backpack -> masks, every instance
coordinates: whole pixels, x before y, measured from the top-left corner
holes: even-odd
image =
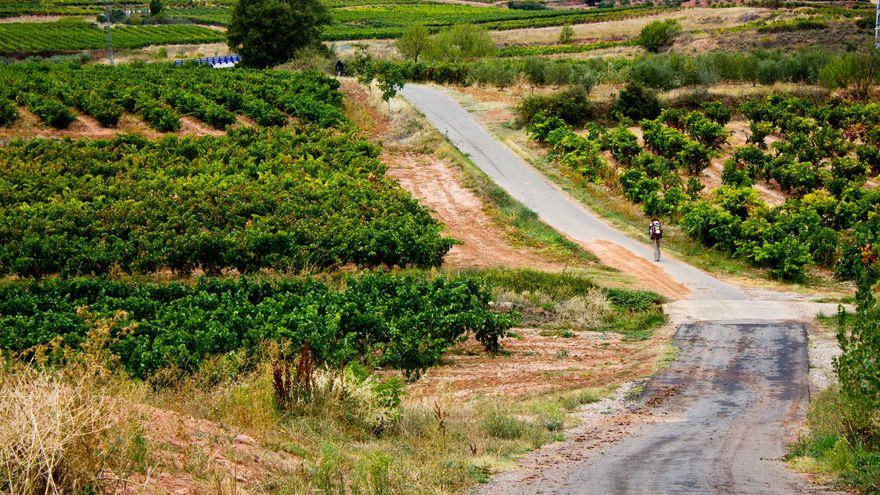
[[[655,236],[658,237],[662,236],[662,226],[660,222],[658,221],[653,221],[651,224],[650,229],[650,233],[653,238]]]

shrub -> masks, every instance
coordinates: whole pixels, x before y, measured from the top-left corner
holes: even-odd
[[[531,122],[537,114],[541,113],[548,117],[558,117],[568,124],[574,126],[581,126],[588,121],[592,114],[592,109],[589,103],[587,91],[580,87],[574,87],[548,95],[534,95],[523,99],[517,107],[517,115],[520,123],[524,124]]]
[[[565,128],[567,123],[557,116],[547,117],[542,113],[540,112],[533,117],[531,122],[529,125],[528,130],[532,138],[537,141],[542,142],[546,141],[551,132],[557,129]]]
[[[429,49],[425,55],[432,60],[451,61],[458,61],[475,58],[481,58],[491,56],[495,50],[495,45],[487,31],[479,26],[468,24],[461,24],[439,33],[433,37]]]
[[[711,102],[707,102],[703,103],[702,108],[703,112],[708,118],[721,125],[725,125],[732,119],[732,113],[729,107],[728,107],[723,103],[719,101],[715,101]]]
[[[662,21],[654,21],[649,23],[643,27],[638,38],[638,44],[647,51],[655,53],[671,45],[682,31],[681,25],[675,20],[666,20]]]
[[[19,117],[19,112],[18,108],[13,101],[6,99],[2,99],[0,102],[0,126],[8,126],[14,123]]]
[[[618,162],[625,165],[629,165],[635,157],[641,153],[641,148],[635,135],[622,125],[603,134],[600,139],[600,144],[603,150],[608,150]]]
[[[659,101],[654,93],[641,85],[630,83],[620,92],[612,106],[611,113],[620,117],[624,117],[636,121],[644,119],[653,119],[659,116],[661,109]]]

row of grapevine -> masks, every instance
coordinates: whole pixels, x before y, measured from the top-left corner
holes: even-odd
[[[102,126],[111,127],[116,125],[124,110],[137,113],[160,132],[174,132],[180,127],[179,115],[191,115],[218,129],[223,129],[236,122],[236,113],[246,115],[262,126],[281,126],[288,122],[289,115],[303,122],[333,127],[343,121],[342,102],[336,81],[318,73],[263,72],[239,69],[219,71],[203,66],[174,67],[168,64],[131,65],[111,67],[101,66],[49,66],[38,64],[0,65],[0,80],[11,97],[22,99],[22,94],[34,94],[53,102],[75,108],[95,118]],[[56,119],[51,125],[64,127],[68,123]]]
[[[0,23],[0,53],[48,53],[69,52],[83,50],[98,50],[106,48],[106,33],[94,23],[64,20],[57,22],[33,23]],[[113,47],[121,49],[130,48],[139,48],[152,45],[171,44],[192,44],[222,42],[226,40],[224,33],[207,27],[188,25],[157,25],[153,26],[126,26],[114,27],[112,31]]]
[[[431,279],[420,275],[394,275],[379,273],[347,277],[344,290],[314,280],[290,278],[272,283],[249,278],[231,279],[200,278],[194,286],[179,283],[143,284],[94,279],[51,280],[0,284],[0,350],[16,352],[27,358],[36,346],[58,343],[61,348],[77,348],[89,334],[89,319],[113,319],[120,311],[126,315],[112,326],[109,347],[125,369],[135,377],[147,377],[157,370],[173,366],[185,371],[195,370],[208,356],[236,351],[255,352],[266,341],[277,341],[293,352],[307,344],[318,362],[338,366],[357,361],[372,366],[386,366],[404,370],[412,376],[437,363],[446,350],[473,334],[491,352],[499,349],[499,339],[514,322],[513,318],[489,312],[490,292],[476,279],[439,277]]]
[[[596,43],[578,44],[538,45],[517,45],[501,48],[495,55],[499,57],[513,57],[542,56],[560,54],[569,54],[582,53],[602,49],[623,46],[635,46],[635,42],[631,41],[601,41]]]
[[[285,272],[314,268],[332,268],[351,263],[366,266],[438,266],[452,242],[440,236],[441,226],[398,185],[384,176],[385,167],[378,159],[378,150],[353,131],[300,127],[291,130],[244,128],[222,137],[170,138],[155,142],[127,134],[110,141],[12,141],[0,151],[0,273],[37,276],[59,273],[63,275],[103,274],[116,270],[146,274],[167,268],[184,275],[197,268],[216,274],[230,268],[246,274],[267,268]]]
[[[696,178],[726,139],[725,125],[732,113],[717,102],[705,105],[702,111],[688,113],[666,108],[658,119],[641,121],[646,147],[654,153],[643,151],[635,136],[625,127],[609,130],[593,127],[587,137],[575,134],[559,118],[538,116],[529,127],[533,138],[551,146],[551,155],[579,176],[598,180],[601,176],[620,185],[627,199],[643,205],[646,216],[664,215],[681,224],[683,232],[705,244],[745,258],[784,279],[803,279],[806,265],[815,264],[835,269],[838,276],[848,279],[859,256],[858,246],[880,242],[880,190],[866,187],[867,179],[880,174],[880,104],[861,105],[835,101],[819,102],[801,98],[774,96],[744,103],[740,110],[752,120],[752,144],[736,149],[724,165],[723,186],[706,196],[701,194],[702,186]],[[759,181],[769,182],[790,194],[792,198],[775,208],[767,205],[752,186]],[[607,164],[598,151],[607,150],[624,169],[614,174],[605,173]],[[777,139],[768,146],[765,138],[772,133]],[[687,170],[691,176],[685,182],[679,170]]]

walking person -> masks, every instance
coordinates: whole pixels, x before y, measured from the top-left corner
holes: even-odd
[[[346,70],[345,64],[341,60],[337,60],[335,67],[337,77],[341,77],[345,76],[345,68]]]
[[[654,258],[655,262],[659,262],[660,258],[660,247],[662,236],[662,226],[661,222],[657,218],[653,218],[649,226],[649,232],[653,247],[654,251]]]

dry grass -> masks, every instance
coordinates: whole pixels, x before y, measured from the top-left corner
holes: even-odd
[[[602,22],[573,25],[574,33],[573,42],[579,42],[597,40],[609,40],[630,39],[637,36],[644,25],[655,20],[676,19],[680,21],[685,32],[690,32],[716,28],[736,26],[745,23],[746,15],[755,14],[760,18],[766,17],[771,11],[767,9],[738,7],[722,9],[702,8],[692,8],[679,11],[671,11],[657,15]],[[558,42],[559,27],[540,28],[499,31],[492,33],[493,40],[498,44],[504,45],[515,44],[552,44]]]
[[[35,368],[0,360],[0,474],[0,492],[26,494],[32,493],[51,494],[71,493],[92,488],[107,492],[122,493],[138,483],[131,476],[149,480],[149,466],[138,413],[132,405],[141,388],[130,382],[121,387],[118,376],[107,371],[102,362],[82,354],[61,370],[39,372]]]

